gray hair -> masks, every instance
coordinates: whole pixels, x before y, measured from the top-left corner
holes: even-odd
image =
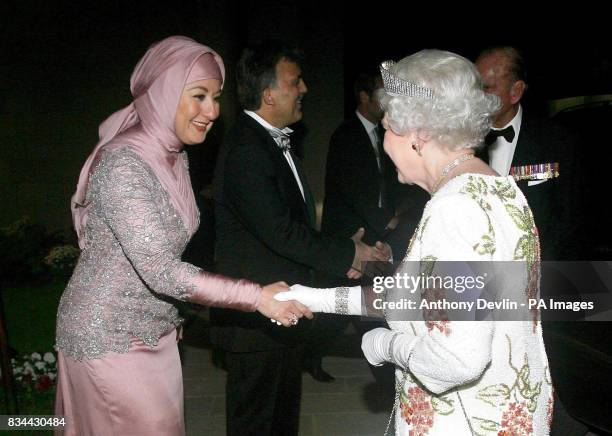
[[[436,50],[422,50],[397,62],[390,70],[393,75],[403,80],[432,90],[434,95],[432,99],[387,93],[381,89],[380,101],[386,113],[387,121],[391,130],[397,134],[404,135],[411,131],[421,131],[426,133],[438,142],[452,149],[475,148],[482,144],[484,138],[490,129],[493,115],[500,107],[498,96],[484,93],[480,76],[474,65],[468,60],[451,52]]]
[[[492,46],[481,51],[476,60],[476,64],[481,58],[495,54],[505,55],[508,60],[507,71],[510,79],[513,83],[520,80],[526,83],[527,81],[527,73],[525,59],[522,51],[515,47],[511,46]]]

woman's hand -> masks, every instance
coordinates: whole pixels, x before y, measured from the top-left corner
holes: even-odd
[[[321,289],[313,288],[297,284],[292,286],[289,291],[276,294],[274,298],[281,301],[296,300],[305,305],[313,312],[334,313],[335,299],[335,288],[325,289]]]
[[[305,305],[313,312],[317,312],[348,315],[363,315],[361,300],[361,286],[332,288],[313,288],[297,284],[291,286],[290,290],[286,292],[280,292],[273,298],[282,301],[296,300]]]
[[[311,319],[313,318],[313,314],[308,308],[298,301],[278,301],[273,297],[278,293],[289,289],[288,285],[284,282],[277,282],[263,287],[260,303],[257,309],[263,315],[282,324],[287,327],[296,325],[299,319],[304,316]]]
[[[362,338],[362,350],[368,362],[374,366],[380,366],[384,363],[391,360],[390,352],[390,348],[392,340],[397,333],[385,328],[380,327],[367,332]]]

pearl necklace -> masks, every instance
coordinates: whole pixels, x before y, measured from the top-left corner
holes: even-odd
[[[475,157],[473,153],[467,153],[460,156],[449,163],[444,167],[440,176],[434,185],[432,191],[432,195],[436,193],[441,183],[448,175],[452,170],[462,163],[471,159]]]

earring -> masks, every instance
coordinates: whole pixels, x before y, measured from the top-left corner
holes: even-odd
[[[422,156],[420,149],[420,147],[416,144],[418,143],[412,143],[412,149],[416,151],[419,156]]]

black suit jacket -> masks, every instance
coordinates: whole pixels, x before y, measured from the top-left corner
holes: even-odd
[[[346,275],[354,256],[354,243],[348,238],[339,239],[324,237],[314,229],[314,207],[308,184],[301,172],[299,160],[293,155],[303,185],[307,202],[303,198],[292,171],[283,154],[266,129],[249,116],[242,113],[222,144],[214,179],[217,272],[230,276],[247,278],[263,285],[282,280],[290,284],[313,285],[313,268],[341,276]],[[277,326],[258,313],[245,313],[231,310],[211,309],[214,328],[210,330],[213,342],[229,351],[256,351],[294,345],[303,339],[302,335],[308,323],[304,320],[290,329]]]
[[[378,166],[377,160],[368,134],[356,114],[353,114],[338,127],[331,137],[327,159],[325,186],[325,199],[321,231],[326,234],[351,237],[361,226],[366,230],[364,241],[370,244],[383,239],[387,235],[386,226],[395,213],[395,195],[398,183],[395,166],[381,147],[380,151],[382,172]],[[380,192],[383,193],[383,208],[378,208]]]
[[[521,125],[511,166],[521,166],[559,162],[559,177],[551,179],[539,184],[530,186],[527,180],[516,182],[525,196],[534,216],[535,223],[539,233],[541,248],[541,258],[545,261],[578,259],[581,248],[582,239],[579,234],[579,222],[582,209],[580,187],[582,185],[575,140],[562,126],[541,116],[531,114],[523,109]],[[488,152],[482,157],[488,161]]]

